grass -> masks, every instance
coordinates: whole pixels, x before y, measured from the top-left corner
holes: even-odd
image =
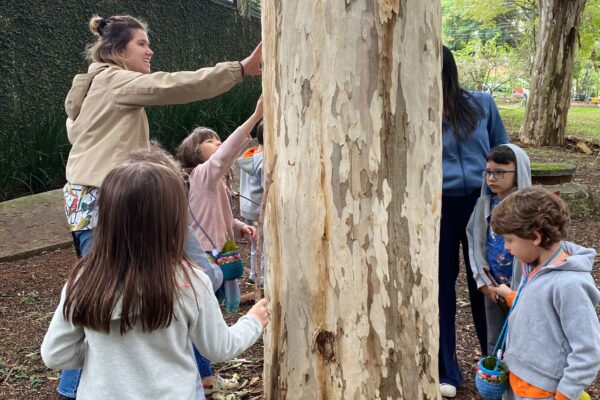
[[[600,107],[570,107],[567,119],[567,123],[566,134],[594,140],[600,141]],[[524,118],[525,107],[518,105],[499,105],[499,111],[508,132],[512,134],[518,133]]]

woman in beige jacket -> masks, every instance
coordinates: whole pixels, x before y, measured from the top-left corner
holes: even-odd
[[[151,73],[151,60],[153,55],[148,38],[146,24],[130,16],[115,16],[105,19],[94,15],[90,21],[90,29],[97,40],[87,48],[87,55],[92,62],[86,74],[76,75],[65,102],[68,138],[72,146],[66,168],[67,183],[64,188],[66,214],[78,256],[86,255],[92,243],[92,231],[97,223],[97,200],[103,179],[111,169],[124,161],[130,151],[149,145],[149,128],[144,106],[180,104],[211,98],[226,92],[242,80],[243,75],[260,75],[261,44],[244,61],[219,63],[215,67],[174,73],[160,72]],[[63,371],[58,389],[62,396],[75,397],[80,371]]]

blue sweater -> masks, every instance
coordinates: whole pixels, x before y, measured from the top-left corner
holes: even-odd
[[[484,116],[466,141],[460,142],[456,140],[453,130],[447,118],[443,117],[442,127],[443,135],[443,194],[449,196],[463,196],[481,188],[483,180],[482,175],[486,163],[485,159],[491,148],[498,145],[508,143],[508,138],[504,126],[493,98],[487,93],[469,91],[471,101],[477,102],[484,111]]]

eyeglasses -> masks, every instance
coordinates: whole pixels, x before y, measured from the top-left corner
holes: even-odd
[[[495,177],[493,178],[495,179],[499,179],[499,180],[503,179],[506,173],[513,173],[517,171],[513,170],[492,170],[486,169],[482,172],[485,178],[489,178],[491,176]]]

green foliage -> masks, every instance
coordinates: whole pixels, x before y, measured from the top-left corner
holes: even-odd
[[[29,0],[26,7],[18,0],[6,0],[0,3],[0,135],[0,201],[22,194],[44,191],[64,185],[64,168],[70,146],[66,139],[64,101],[74,75],[86,71],[87,65],[83,53],[86,45],[94,40],[88,28],[89,18],[96,13],[102,16],[128,14],[144,19],[149,25],[149,35],[154,52],[153,69],[166,71],[193,70],[227,60],[238,60],[248,55],[260,40],[260,23],[258,19],[241,17],[235,10],[207,1],[173,0],[169,2],[149,2],[142,0],[128,0],[117,2],[110,0],[84,0],[76,2]],[[260,79],[246,79],[234,92],[218,99],[191,105],[156,107],[148,110],[151,136],[167,141],[167,146],[172,148],[191,126],[202,124],[216,128],[225,137],[234,126],[252,111],[260,89]]]
[[[566,130],[566,134],[598,141],[600,140],[600,107],[571,107],[569,111]],[[499,105],[499,111],[507,131],[511,134],[517,134],[519,131],[524,119],[524,112],[525,110],[523,106],[505,106]]]
[[[502,1],[490,2],[486,0],[442,0],[443,26],[443,40],[452,49],[456,51],[462,51],[463,56],[470,53],[475,60],[485,61],[485,53],[492,53],[492,58],[488,64],[495,64],[500,63],[511,70],[502,73],[499,79],[511,81],[519,78],[522,86],[522,80],[529,81],[529,75],[535,51],[535,27],[537,16],[537,6],[535,0],[509,1]],[[479,51],[473,51],[474,46],[482,49]],[[505,54],[495,56],[498,51]]]
[[[486,41],[478,39],[473,39],[466,43],[462,49],[454,52],[460,76],[461,85],[468,88],[479,90],[486,88],[492,93],[499,89],[504,85],[519,86],[528,76],[527,66],[517,54],[513,48],[507,44],[497,45],[496,37]]]

